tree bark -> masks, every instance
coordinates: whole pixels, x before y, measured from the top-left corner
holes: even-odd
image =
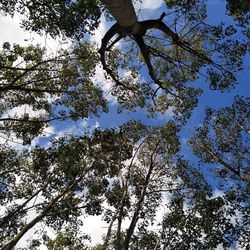
[[[127,250],[129,249],[129,245],[135,229],[137,223],[139,219],[139,214],[146,195],[146,192],[148,185],[149,184],[152,172],[155,165],[155,158],[157,153],[156,152],[158,148],[160,141],[158,141],[150,157],[150,164],[148,168],[147,174],[142,187],[139,199],[138,199],[134,213],[125,237],[125,239],[122,246],[122,250]]]
[[[125,31],[131,34],[137,34],[137,31],[138,33],[140,29],[140,25],[137,19],[136,14],[131,0],[101,0],[101,1],[109,11],[111,14],[115,19],[120,26],[125,29]]]

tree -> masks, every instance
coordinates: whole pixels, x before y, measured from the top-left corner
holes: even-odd
[[[131,1],[116,1],[117,4],[113,5],[111,0],[102,1],[117,21],[104,36],[102,45],[100,49],[101,61],[104,68],[111,77],[115,83],[112,93],[117,96],[122,108],[134,109],[139,106],[148,110],[151,115],[160,112],[164,113],[170,109],[183,121],[190,117],[192,110],[197,104],[201,90],[187,85],[196,80],[200,76],[206,77],[211,88],[223,91],[231,90],[237,82],[235,74],[242,69],[242,58],[246,53],[249,42],[248,38],[237,39],[236,34],[241,33],[241,28],[234,25],[209,25],[206,21],[206,2],[200,0],[192,1],[166,1],[167,10],[172,14],[165,16],[164,12],[158,20],[138,21]],[[63,33],[72,28],[68,33],[79,34],[74,24],[60,27],[66,23],[59,18],[73,14],[77,19],[77,26],[85,27],[85,19],[87,14],[90,29],[95,29],[96,25],[92,23],[93,16],[88,13],[94,14],[102,8],[100,4],[90,1],[74,1],[67,4],[51,3],[44,2],[42,6],[46,9],[46,17],[57,16],[47,25],[52,25],[52,29],[47,29],[45,24],[37,25],[36,16],[44,16],[44,10],[32,1],[32,9],[29,1],[13,2],[6,5],[2,4],[1,9],[6,13],[12,13],[16,6],[26,6],[29,26],[25,26],[30,29],[45,30],[51,34]],[[127,50],[120,51],[114,44],[125,39]],[[151,78],[140,79],[146,67]],[[131,59],[132,55],[143,59],[135,63]],[[118,72],[126,70],[126,75],[121,77]],[[78,12],[83,10],[84,14],[78,19]],[[247,14],[247,7],[242,13]],[[141,65],[141,61],[145,62],[145,66]],[[135,47],[135,41],[140,50]],[[81,4],[86,8],[79,8]],[[94,19],[98,19],[98,14]],[[19,10],[24,8],[15,8]]]
[[[98,61],[98,57],[94,49],[89,43],[81,42],[73,48],[68,51],[63,50],[58,52],[56,56],[47,55],[45,48],[31,45],[26,47],[23,47],[16,44],[12,46],[8,43],[3,43],[3,48],[0,54],[1,59],[0,70],[1,79],[0,84],[0,92],[1,100],[0,113],[2,116],[0,119],[0,131],[8,137],[14,134],[17,138],[21,138],[24,144],[29,144],[32,139],[43,133],[43,129],[52,121],[69,119],[76,120],[98,114],[103,111],[108,112],[107,102],[102,95],[102,90],[93,84],[91,78],[94,72],[95,66]],[[33,110],[35,114],[32,116],[26,111],[26,107]],[[23,107],[23,113],[15,110],[19,109]]]
[[[185,84],[197,80],[200,74],[206,77],[209,82],[212,89],[217,89],[221,91],[225,91],[233,87],[236,83],[235,73],[242,69],[242,58],[246,53],[249,41],[242,39],[242,41],[233,38],[237,30],[233,25],[226,26],[222,24],[215,26],[205,23],[206,13],[206,7],[204,1],[189,1],[189,4],[178,2],[166,1],[167,7],[172,8],[177,16],[174,25],[178,22],[183,23],[183,27],[179,28],[180,32],[174,31],[170,29],[170,25],[163,21],[166,15],[164,12],[159,19],[154,20],[138,21],[131,1],[115,1],[103,0],[103,2],[117,22],[108,30],[102,41],[101,47],[99,51],[103,67],[115,82],[115,87],[114,94],[118,95],[118,99],[126,108],[135,105],[146,107],[152,112],[165,112],[170,106],[174,111],[174,113],[183,117],[182,121],[189,117],[193,109],[197,104],[197,99],[202,90],[185,86]],[[148,71],[150,78],[149,82],[143,82],[140,77],[143,66],[138,63],[132,63],[131,57],[129,53],[135,54],[136,50],[137,57],[141,57]],[[126,48],[132,48],[133,52],[129,49],[125,53],[120,51],[116,48],[112,50],[117,42],[126,37]],[[124,77],[121,81],[118,72],[120,68],[125,69],[131,73],[131,77]],[[216,63],[219,58],[224,58],[224,62]],[[202,67],[206,67],[206,73],[201,73]],[[131,96],[136,102],[131,104]],[[134,47],[138,44],[139,50]],[[136,79],[132,80],[134,76]]]
[[[166,0],[167,11],[157,19],[138,21],[131,1],[102,1],[30,1],[1,1],[0,10],[6,14],[12,14],[16,11],[24,16],[23,25],[27,28],[41,33],[45,31],[55,37],[61,34],[69,37],[74,41],[70,50],[63,50],[54,55],[48,55],[45,49],[35,46],[3,45],[0,68],[1,72],[0,86],[1,94],[1,131],[8,135],[13,134],[28,144],[43,132],[44,127],[57,121],[76,120],[97,115],[108,110],[108,104],[102,95],[102,90],[91,81],[96,65],[100,62],[107,74],[115,82],[110,92],[117,97],[120,113],[125,108],[135,111],[139,106],[153,116],[171,110],[175,115],[162,126],[149,126],[137,121],[131,121],[117,128],[109,129],[97,129],[78,136],[64,136],[50,141],[47,147],[37,147],[18,151],[5,145],[1,146],[0,192],[1,206],[5,206],[0,218],[0,236],[2,249],[12,249],[29,230],[41,223],[57,232],[53,240],[46,235],[34,236],[29,248],[38,248],[43,243],[50,249],[65,248],[90,248],[85,243],[86,236],[77,235],[82,225],[81,215],[101,215],[108,226],[103,242],[92,249],[214,249],[220,246],[229,247],[234,244],[247,248],[249,244],[249,169],[247,163],[248,144],[245,140],[249,133],[248,122],[249,100],[237,97],[232,107],[224,108],[218,111],[209,108],[204,123],[190,141],[193,151],[201,160],[200,165],[212,164],[219,174],[212,177],[220,180],[220,185],[210,181],[206,170],[188,162],[182,154],[179,133],[198,103],[198,98],[204,89],[192,86],[201,76],[206,78],[212,90],[229,91],[237,84],[237,75],[243,68],[243,59],[249,49],[249,40],[246,26],[249,9],[244,0],[237,4],[227,0],[228,13],[234,17],[236,23],[212,25],[206,22],[206,1]],[[97,27],[103,6],[107,7],[116,22],[104,36],[99,50],[84,37]],[[13,109],[27,105],[40,113],[34,118],[27,112],[12,115]],[[216,195],[215,188],[220,189],[221,195]],[[33,216],[29,216],[34,209]]]
[[[201,164],[207,164],[212,165],[211,169],[220,182],[220,189],[222,189],[224,194],[223,197],[218,197],[213,200],[217,205],[210,204],[214,207],[211,209],[209,204],[206,205],[207,209],[206,216],[201,216],[203,222],[206,221],[208,211],[212,212],[215,208],[214,214],[218,213],[217,218],[213,218],[208,225],[212,226],[213,223],[218,223],[215,228],[220,231],[216,233],[217,237],[213,237],[213,241],[219,240],[218,236],[220,236],[223,246],[227,247],[235,241],[239,240],[239,247],[242,246],[242,249],[246,249],[249,244],[247,237],[249,233],[249,186],[250,182],[249,155],[249,111],[250,105],[249,98],[244,98],[237,95],[231,107],[225,107],[218,110],[214,110],[209,107],[206,111],[206,116],[203,125],[197,128],[196,132],[189,142],[195,155],[199,158]],[[190,220],[191,215],[189,213],[186,220]],[[234,222],[230,219],[226,219],[234,217]],[[172,224],[166,223],[169,228]],[[194,214],[197,213],[196,207]],[[195,226],[200,223],[194,223]]]
[[[227,9],[230,15],[239,22],[239,24],[246,27],[249,23],[250,5],[248,1],[243,0],[239,1],[231,0],[227,0]]]
[[[109,183],[107,176],[110,178],[116,174],[116,167],[119,161],[118,154],[124,162],[131,157],[132,145],[130,144],[119,145],[120,137],[120,133],[112,129],[104,131],[97,130],[90,136],[86,135],[79,138],[61,138],[52,142],[51,147],[44,149],[38,147],[31,151],[24,151],[21,155],[9,148],[2,148],[2,165],[0,174],[1,180],[1,204],[5,204],[5,212],[0,221],[1,227],[0,233],[1,239],[2,249],[12,249],[26,232],[36,225],[37,223],[42,221],[47,225],[55,229],[60,230],[65,224],[70,228],[78,228],[82,223],[77,219],[85,210],[87,214],[93,215],[102,213],[102,194],[106,190]],[[26,217],[27,213],[34,208],[36,212],[35,217],[31,220]]]
[[[54,240],[49,239],[45,240],[48,242],[46,244],[49,250],[59,250],[64,248],[67,247],[73,250],[75,250],[88,249],[85,242],[88,238],[87,236],[83,235],[84,236],[79,236],[79,233],[72,231],[66,230],[68,231],[61,231],[59,232]]]
[[[127,166],[121,162],[118,174],[106,195],[109,208],[106,213],[105,220],[110,223],[104,243],[104,250],[108,246],[111,236],[113,225],[117,220],[117,226],[115,238],[115,249],[128,249],[137,225],[140,220],[140,227],[143,229],[148,227],[150,223],[153,224],[156,213],[162,199],[161,190],[174,186],[173,179],[174,172],[167,170],[172,168],[172,159],[179,150],[179,144],[177,136],[178,128],[172,123],[168,123],[164,128],[153,128],[136,148],[132,159]],[[122,223],[127,218],[130,220],[129,225],[125,231],[122,230]]]
[[[250,127],[249,118],[250,102],[249,98],[238,97],[236,97],[232,106],[223,108],[216,110],[209,108],[206,111],[206,117],[203,126],[197,128],[196,134],[190,139],[190,144],[194,152],[199,158],[202,163],[207,163],[215,165],[215,171],[224,178],[232,178],[240,180],[246,183],[249,189],[250,180],[249,157],[249,141]]]
[[[44,0],[39,2],[35,0],[28,0],[24,1],[16,0],[11,1],[5,0],[0,0],[0,11],[4,14],[13,16],[16,12],[21,14],[23,17],[27,17],[22,20],[22,25],[25,29],[34,31],[40,33],[44,32],[48,33],[54,37],[60,34],[67,35],[65,36],[78,38],[82,37],[85,32],[90,32],[99,25],[99,19],[101,12],[96,0],[84,0],[70,1],[66,0],[62,1],[58,0],[50,1]]]

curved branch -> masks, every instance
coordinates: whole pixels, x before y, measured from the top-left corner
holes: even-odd
[[[145,62],[148,68],[150,76],[155,83],[170,94],[175,95],[162,87],[162,83],[159,81],[155,75],[153,67],[151,63],[149,54],[149,50],[143,39],[143,37],[148,30],[153,28],[158,29],[162,31],[166,34],[170,36],[174,44],[178,44],[179,40],[178,35],[169,28],[162,20],[165,16],[163,13],[159,19],[155,20],[149,20],[138,22],[140,25],[140,29],[138,33],[133,36],[139,47],[143,56]],[[121,39],[127,35],[130,35],[116,22],[107,32],[103,38],[102,41],[101,47],[98,52],[99,52],[101,57],[101,61],[103,68],[107,73],[115,82],[117,86],[121,85],[125,88],[130,89],[130,88],[117,79],[117,78],[111,69],[107,65],[105,56],[105,52],[111,49],[114,45],[116,43]],[[108,46],[110,41],[116,34],[120,35],[112,42],[110,46]]]
[[[140,49],[143,56],[145,62],[148,68],[149,74],[151,78],[154,82],[156,84],[162,89],[166,91],[168,93],[178,98],[178,95],[177,95],[170,91],[166,88],[163,87],[163,83],[157,78],[154,72],[153,66],[152,66],[149,53],[150,51],[148,47],[145,43],[142,36],[136,36],[135,39]],[[155,96],[155,93],[154,94]]]
[[[103,54],[104,54],[107,48],[107,46],[109,42],[112,38],[115,35],[121,32],[122,30],[121,26],[117,23],[116,22],[113,26],[112,25],[108,31],[107,31],[102,40],[101,47],[98,52],[102,55]]]
[[[177,34],[170,29],[162,20],[161,22],[161,17],[160,19],[156,19],[143,21],[139,22],[141,25],[141,26],[145,33],[143,35],[145,34],[147,30],[152,29],[156,29],[160,30],[166,34],[166,35],[170,36],[174,44],[179,44],[180,42],[178,34]]]
[[[103,68],[107,73],[113,80],[116,84],[118,86],[123,86],[124,88],[132,90],[132,89],[127,86],[117,79],[117,78],[113,72],[108,66],[106,62],[105,52],[109,50],[119,41],[124,37],[126,36],[126,33],[125,32],[118,23],[115,23],[107,32],[103,38],[102,41],[101,47],[98,51],[101,57],[101,61]],[[110,41],[117,33],[118,35],[118,36],[108,47],[108,45]]]
[[[149,74],[151,78],[160,88],[164,90],[168,93],[178,98],[178,95],[175,94],[167,89],[163,87],[163,83],[159,80],[155,74],[155,71],[152,65],[150,58],[150,51],[149,47],[145,43],[143,37],[149,29],[156,29],[160,30],[171,38],[173,44],[179,46],[183,49],[210,63],[217,68],[223,71],[222,67],[214,62],[209,58],[197,51],[191,48],[184,42],[180,41],[178,34],[171,30],[162,20],[166,14],[164,12],[159,19],[149,20],[138,22],[140,25],[140,30],[136,34],[132,36],[135,40],[139,47],[143,57],[148,69]],[[102,40],[102,44],[99,52],[101,56],[101,61],[103,68],[107,73],[115,82],[117,86],[121,85],[125,88],[130,89],[130,88],[117,79],[113,71],[107,65],[105,56],[105,52],[111,49],[115,43],[130,33],[125,31],[117,22],[107,32]],[[109,41],[113,38],[116,34],[120,35],[112,42],[110,46],[108,46]],[[155,95],[157,91],[153,94]]]

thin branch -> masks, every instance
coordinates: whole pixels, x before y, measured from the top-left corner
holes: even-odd
[[[24,207],[34,198],[43,190],[47,187],[48,183],[46,183],[45,186],[44,186],[38,190],[32,195],[22,204],[17,206],[14,210],[10,212],[6,215],[0,219],[0,226],[3,227],[11,218],[12,217],[17,213],[23,210]]]
[[[36,70],[37,67],[43,64],[50,62],[54,62],[55,60],[56,59],[52,59],[48,60],[39,62],[31,67],[26,69],[26,71],[25,71],[21,74],[14,78],[12,82],[11,83],[13,86],[15,83],[16,82],[24,76],[31,71]],[[58,60],[55,61],[58,62]],[[62,61],[64,60],[59,60]]]

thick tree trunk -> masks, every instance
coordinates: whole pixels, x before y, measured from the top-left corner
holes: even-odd
[[[125,29],[125,31],[131,34],[136,34],[138,33],[140,29],[140,25],[138,21],[137,20],[136,14],[131,0],[101,0],[101,1],[106,7],[121,27]]]

